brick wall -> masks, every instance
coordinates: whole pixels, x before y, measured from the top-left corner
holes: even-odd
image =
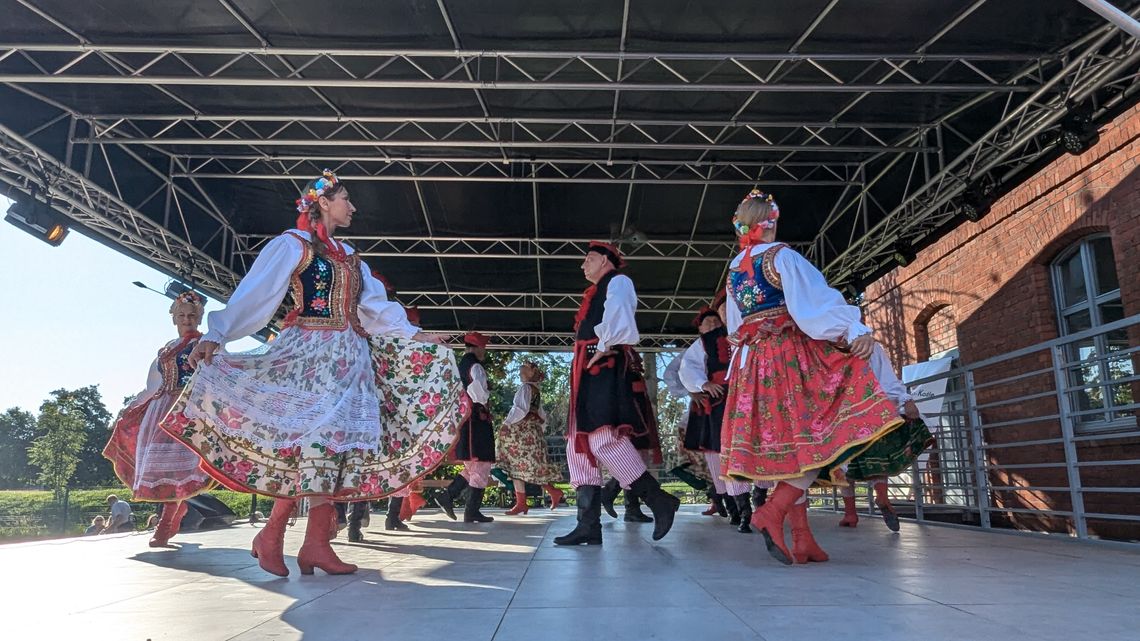
[[[867,288],[865,313],[898,367],[957,345],[962,363],[970,363],[1058,337],[1049,264],[1059,253],[1092,232],[1110,234],[1126,317],[1140,312],[1140,108],[1132,108],[1102,130],[1100,143],[1080,156],[1063,156],[999,200],[979,223],[966,222],[923,251],[906,268],[897,268]],[[1060,445],[1010,446],[1018,442],[1058,437],[1061,429],[1057,420],[1040,420],[986,431],[987,444],[1003,446],[990,452],[990,461],[1001,466],[1065,460]],[[996,505],[1012,508],[1043,507],[1066,511],[1072,506],[1068,492],[1002,490],[995,494]],[[994,486],[1064,487],[1068,485],[1064,468],[999,471],[990,475]],[[1006,406],[993,406],[982,411],[986,424],[1056,414],[1056,401],[1048,398]],[[1116,440],[1082,442],[1079,449],[1080,460],[1140,459],[1140,442]],[[979,393],[979,405],[1054,388],[1051,374],[992,387]],[[1087,512],[1140,514],[1140,495],[1102,493],[1085,495]],[[1120,486],[1140,477],[1139,467],[1084,467],[1081,480],[1086,487]],[[1008,377],[1014,368],[1025,371],[1050,363],[1047,356],[1035,355],[990,372],[977,372],[978,382]],[[1092,533],[1119,538],[1140,538],[1140,525],[1096,520],[1089,525]],[[1007,521],[1019,527],[1064,531],[1072,526],[1066,519],[1041,519],[1010,513]],[[1131,332],[1130,345],[1140,344],[1140,332]],[[1140,373],[1140,359],[1135,359],[1134,366]]]

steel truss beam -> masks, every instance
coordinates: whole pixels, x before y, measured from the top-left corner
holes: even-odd
[[[505,90],[723,92],[881,92],[935,93],[993,91],[1001,94],[1034,91],[1033,85],[1004,85],[986,70],[992,63],[1043,62],[1048,56],[1009,54],[851,54],[655,53],[620,51],[515,51],[319,49],[263,46],[245,47],[153,46],[94,44],[11,44],[0,44],[0,61],[16,55],[45,70],[43,74],[0,72],[0,82],[52,84],[111,84],[167,87],[193,85],[216,86],[324,88],[322,87]],[[928,64],[883,84],[859,82],[868,67],[887,68],[916,60]],[[790,64],[801,73],[794,81],[776,81],[771,77],[773,64]],[[970,82],[937,81],[952,72],[969,77]],[[864,69],[854,72],[846,68],[851,63],[861,63]]]
[[[338,238],[351,243],[362,257],[408,257],[456,259],[492,258],[581,260],[587,251],[590,238],[463,237],[431,236],[360,236],[346,235]],[[620,245],[626,260],[684,261],[725,263],[734,255],[738,248],[732,243],[723,241],[654,239],[640,244],[626,242]],[[245,253],[256,253],[262,245],[276,236],[256,234],[241,236],[249,248]],[[803,243],[789,243],[794,246],[803,246]]]
[[[1020,102],[1008,102],[1000,120],[984,134],[971,141],[966,149],[923,180],[912,166],[908,188],[896,205],[888,210],[873,202],[886,215],[857,238],[853,232],[852,243],[825,265],[824,271],[833,282],[860,280],[892,263],[896,246],[920,243],[924,237],[958,218],[960,206],[956,199],[972,187],[996,188],[1056,149],[1057,125],[1068,113],[1069,105],[1090,101],[1095,93],[1112,83],[1118,90],[1114,96],[1097,104],[1095,116],[1100,116],[1138,91],[1137,67],[1140,62],[1140,41],[1124,35],[1114,26],[1106,25],[1091,34],[1082,50],[1074,51],[1063,66],[1044,78],[1039,89]],[[940,136],[959,135],[950,123],[942,123],[936,131]],[[822,232],[815,243],[823,243]]]
[[[505,291],[496,292],[400,291],[399,296],[400,303],[423,310],[490,311],[564,312],[577,312],[582,296],[581,292],[565,293],[546,292],[542,293]],[[664,314],[672,313],[695,312],[700,306],[709,302],[711,295],[668,295],[639,294],[637,313]]]
[[[225,298],[237,284],[239,276],[221,263],[141,213],[116,196],[70,168],[0,123],[0,179],[26,194],[47,192],[55,207],[72,219],[169,274],[175,275],[214,296]]]
[[[199,154],[177,156],[191,163],[190,171],[173,173],[174,178],[198,178],[254,180],[307,180],[329,167],[345,180],[387,181],[569,183],[755,185],[759,176],[767,174],[764,183],[768,186],[841,186],[858,184],[852,178],[859,163],[851,161],[804,161],[783,163],[758,161],[716,161],[596,159],[539,157],[532,159],[510,159],[451,156],[411,156],[386,161],[377,157],[348,153],[340,155],[299,156],[295,155]]]
[[[573,351],[574,335],[569,332],[521,332],[486,330],[479,330],[492,338],[488,349],[514,351]],[[692,334],[643,334],[637,350],[641,352],[676,352],[690,344],[696,337]],[[463,345],[463,333],[444,334],[445,339],[452,347],[459,348]]]

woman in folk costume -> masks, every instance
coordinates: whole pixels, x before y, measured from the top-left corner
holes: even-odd
[[[560,467],[549,462],[544,428],[546,421],[546,413],[543,409],[540,386],[546,374],[533,362],[525,362],[519,372],[522,383],[515,395],[511,409],[496,437],[496,457],[498,467],[512,479],[516,503],[506,514],[511,515],[526,514],[528,510],[525,484],[529,483],[540,486],[551,495],[551,510],[556,509],[563,499],[563,492],[554,486],[554,482],[562,480],[562,471]]]
[[[483,514],[481,508],[485,489],[489,483],[492,469],[495,462],[495,437],[490,413],[487,406],[490,396],[488,377],[483,366],[488,338],[479,332],[470,332],[464,336],[465,353],[459,363],[459,372],[472,406],[470,414],[462,424],[454,451],[454,460],[463,463],[463,469],[453,479],[452,483],[436,496],[436,502],[450,519],[455,520],[454,501],[462,496],[466,497],[463,521],[467,523],[493,522],[494,518]]]
[[[204,491],[212,485],[210,477],[198,467],[200,460],[196,453],[159,428],[159,422],[167,413],[194,372],[188,360],[201,335],[198,329],[203,313],[203,298],[195,292],[187,291],[177,297],[169,309],[179,336],[163,347],[150,367],[145,390],[136,396],[124,409],[114,424],[111,436],[102,453],[112,462],[116,475],[123,484],[131,489],[134,501],[161,503],[161,516],[150,543],[150,547],[163,547],[178,532],[181,521],[188,508],[184,500]]]
[[[725,301],[723,291],[711,304],[700,311],[693,322],[701,335],[681,356],[680,379],[690,393],[695,395],[691,405],[684,448],[702,453],[714,482],[717,493],[713,503],[725,506],[731,517],[730,522],[742,533],[751,533],[749,521],[752,515],[752,507],[750,499],[751,482],[722,476],[721,463],[721,431],[725,413],[727,384],[731,353],[727,330],[718,312]]]
[[[754,189],[737,208],[733,221],[742,250],[729,265],[727,327],[736,347],[730,367],[725,419],[721,439],[721,470],[726,477],[779,481],[768,501],[753,513],[751,524],[763,535],[770,555],[784,563],[828,560],[826,554],[815,542],[808,522],[805,492],[823,467],[847,461],[900,424],[895,407],[880,388],[867,362],[875,344],[870,329],[861,323],[859,308],[847,305],[840,293],[828,286],[822,274],[798,253],[781,243],[774,243],[779,209],[771,197]],[[784,519],[791,519],[795,547],[790,552],[783,538]],[[841,352],[831,342],[842,339],[850,346],[850,353]]]
[[[905,423],[876,442],[843,467],[848,484],[840,487],[845,509],[839,526],[855,528],[858,522],[853,481],[869,481],[872,485],[877,506],[887,527],[897,533],[900,528],[898,517],[890,502],[887,491],[887,478],[909,470],[922,451],[934,444],[934,440],[906,386],[899,380],[883,348],[877,343],[869,361],[872,370],[883,391],[897,406],[899,415],[903,416]]]
[[[387,299],[382,285],[353,251],[335,238],[335,231],[350,225],[355,210],[345,186],[329,171],[306,187],[297,203],[297,228],[283,233],[264,247],[223,310],[209,314],[209,330],[194,350],[190,362],[201,364],[162,426],[200,454],[204,469],[227,488],[276,497],[268,524],[254,537],[252,553],[264,570],[286,577],[282,548],[285,524],[297,498],[308,497],[311,505],[304,543],[296,557],[303,575],[318,567],[330,574],[352,573],[357,567],[339,560],[328,543],[334,515],[333,500],[368,500],[390,495],[431,471],[444,460],[468,408],[451,352],[409,323],[402,306]],[[233,355],[219,350],[221,345],[260,329],[272,318],[288,291],[294,303],[280,335],[264,350]]]

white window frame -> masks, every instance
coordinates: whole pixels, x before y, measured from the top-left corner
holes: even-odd
[[[1104,304],[1122,300],[1119,288],[1100,294],[1096,293],[1096,261],[1092,241],[1111,238],[1108,234],[1093,234],[1082,238],[1058,254],[1050,264],[1050,273],[1059,337],[1068,336],[1066,318],[1083,311],[1088,311],[1091,329],[1105,325],[1099,308]],[[1084,434],[1125,429],[1134,429],[1137,425],[1136,416],[1120,416],[1112,392],[1112,385],[1106,358],[1095,362],[1103,400],[1103,417],[1089,421],[1087,414],[1074,417],[1073,425],[1075,433]],[[1079,255],[1086,295],[1084,301],[1065,307],[1061,267],[1075,255]],[[1093,338],[1095,352],[1100,358],[1109,354],[1107,337],[1102,334]],[[1066,345],[1066,358],[1069,364],[1081,360],[1076,345]],[[1073,385],[1078,384],[1074,368],[1066,363],[1066,379]],[[1082,392],[1070,392],[1071,404],[1076,412],[1078,405],[1074,399]]]

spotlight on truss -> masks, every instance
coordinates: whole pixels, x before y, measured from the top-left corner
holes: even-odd
[[[68,219],[60,213],[54,210],[51,205],[31,196],[21,196],[9,207],[5,220],[46,243],[54,247],[60,245],[69,233]]]

